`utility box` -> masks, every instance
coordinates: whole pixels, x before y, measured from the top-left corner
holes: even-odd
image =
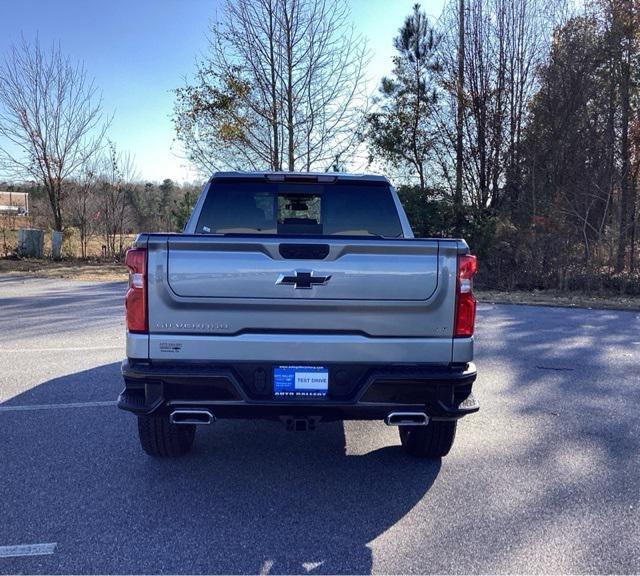
[[[18,237],[17,252],[20,257],[43,258],[44,236],[44,230],[39,229],[21,228],[18,231]]]
[[[58,260],[62,257],[62,245],[63,235],[61,231],[55,231],[55,230],[51,232],[51,254],[53,259]]]

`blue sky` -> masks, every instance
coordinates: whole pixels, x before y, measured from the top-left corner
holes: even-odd
[[[170,117],[173,106],[173,89],[183,84],[183,79],[193,74],[195,57],[205,49],[208,24],[220,10],[220,0],[90,0],[0,0],[0,20],[2,27],[0,38],[0,56],[13,44],[19,42],[21,33],[29,40],[38,35],[43,44],[59,41],[64,52],[75,59],[83,61],[88,72],[102,92],[105,111],[115,114],[109,135],[120,149],[131,152],[135,156],[138,173],[141,179],[159,181],[167,177],[179,181],[197,179],[197,175],[180,156],[178,147],[173,144],[174,132]],[[416,0],[349,0],[355,26],[368,40],[373,56],[369,69],[372,89],[391,68],[392,39]],[[428,14],[438,17],[445,0],[423,0],[421,4]]]

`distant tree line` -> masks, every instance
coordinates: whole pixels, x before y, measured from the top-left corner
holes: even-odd
[[[131,236],[140,232],[182,232],[201,189],[199,184],[178,184],[167,178],[161,184],[126,179],[129,157],[111,149],[113,163],[98,171],[88,171],[77,178],[71,179],[65,183],[68,199],[63,212],[64,232],[66,255],[83,257],[104,256],[110,259],[121,259],[131,243]],[[55,229],[46,190],[43,186],[34,182],[12,183],[0,181],[0,189],[4,190],[29,193],[29,225],[46,229]],[[10,226],[24,225],[22,218],[13,218]],[[76,254],[69,254],[69,245],[77,246]],[[96,244],[102,249],[96,254]],[[0,229],[4,226],[0,220]]]
[[[199,184],[179,184],[167,178],[161,184],[136,180],[127,181],[122,177],[123,155],[117,153],[117,163],[115,167],[104,172],[89,172],[78,178],[67,182],[68,201],[63,214],[65,246],[75,245],[77,254],[70,254],[68,248],[65,254],[84,258],[103,255],[110,259],[121,259],[131,242],[131,236],[142,231],[155,232],[180,232],[184,228],[201,188]],[[53,220],[47,194],[42,186],[33,182],[19,184],[0,181],[0,190],[28,192],[30,201],[29,220],[31,226],[53,230]],[[22,224],[23,219],[15,217],[10,224],[14,227]],[[101,248],[96,254],[96,245]]]

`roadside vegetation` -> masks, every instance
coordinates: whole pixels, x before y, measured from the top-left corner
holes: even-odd
[[[345,0],[229,0],[208,32],[209,50],[199,57],[195,76],[176,88],[173,115],[177,139],[201,174],[223,169],[348,171],[369,170],[387,173],[396,185],[417,236],[464,236],[481,261],[477,284],[484,290],[505,292],[629,299],[640,297],[638,227],[640,156],[640,54],[638,48],[640,4],[637,0],[593,0],[577,3],[554,0],[449,0],[439,20],[430,19],[417,3],[400,30],[387,31],[395,50],[392,73],[376,87],[365,82],[371,53]],[[59,46],[49,49],[25,40],[0,62],[0,173],[7,177],[0,190],[30,192],[29,217],[10,214],[0,217],[0,256],[15,260],[15,229],[23,225],[63,231],[63,256],[94,261],[118,262],[137,231],[181,231],[199,191],[200,184],[148,183],[137,178],[134,151],[123,151],[109,139],[110,117],[103,112],[100,94],[83,67],[67,59]]]

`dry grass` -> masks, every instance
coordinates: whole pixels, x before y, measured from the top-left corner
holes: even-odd
[[[0,274],[21,275],[26,276],[80,280],[103,281],[125,281],[127,277],[127,272],[124,264],[120,263],[94,261],[66,260],[55,261],[43,259],[0,259]]]
[[[2,228],[0,225],[0,257],[8,257],[15,253],[17,246],[18,229]],[[81,248],[78,231],[74,230],[70,236],[64,237],[62,249],[64,257],[73,259],[81,257]],[[99,235],[90,236],[87,246],[87,254],[89,258],[98,259],[102,257],[102,248],[105,242],[104,238]],[[44,256],[51,255],[51,232],[46,229],[44,239]],[[126,249],[131,245],[136,236],[135,234],[123,235],[123,245]]]

